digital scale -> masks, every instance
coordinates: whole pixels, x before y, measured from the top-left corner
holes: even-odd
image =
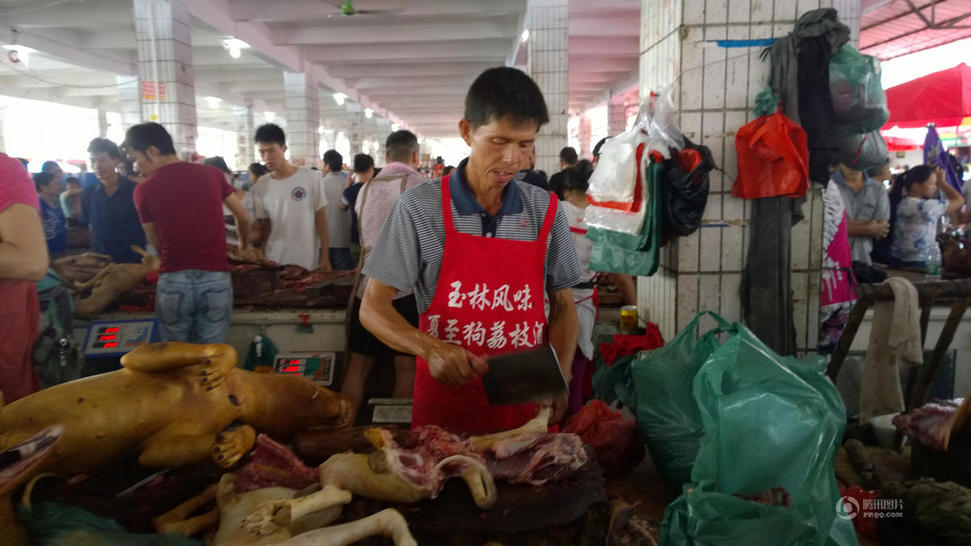
[[[315,352],[313,353],[278,353],[274,359],[273,372],[280,374],[306,377],[319,385],[328,387],[332,385],[335,373],[336,352]]]
[[[128,320],[97,321],[89,324],[82,349],[85,363],[81,373],[82,377],[104,373],[120,369],[120,357],[140,346],[152,342],[159,341],[159,326],[156,319],[136,319]]]
[[[142,345],[159,340],[159,325],[155,319],[141,319],[139,320],[120,320],[91,322],[88,327],[82,351],[86,359],[119,357]]]

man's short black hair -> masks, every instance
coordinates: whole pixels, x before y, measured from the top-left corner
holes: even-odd
[[[225,173],[232,174],[232,172],[229,168],[226,162],[222,156],[213,156],[203,160],[204,165],[212,166],[216,168]]]
[[[564,170],[564,179],[562,188],[564,192],[571,190],[586,194],[589,184],[589,179],[592,173],[592,165],[584,165],[581,161],[578,165],[570,167]]]
[[[67,186],[73,184],[81,186],[80,185],[80,181],[77,177],[71,176],[67,178],[66,178],[64,183],[66,187]]]
[[[121,147],[124,148],[134,150],[144,154],[149,147],[153,146],[158,150],[161,155],[175,155],[176,153],[171,135],[168,132],[162,125],[154,122],[149,122],[136,125],[129,128],[126,133],[126,138]]]
[[[560,160],[564,163],[569,165],[573,165],[577,163],[578,159],[578,152],[572,147],[568,146],[561,149],[559,155]]]
[[[258,143],[275,143],[281,146],[281,147],[286,145],[285,133],[282,128],[275,124],[267,123],[258,127],[253,140]]]
[[[323,163],[329,168],[331,172],[340,172],[343,166],[343,158],[341,154],[334,149],[330,149],[325,152],[323,156]]]
[[[49,172],[40,172],[32,175],[33,181],[38,192],[39,191],[50,183],[54,182],[55,177],[53,173]]]
[[[354,172],[359,174],[366,172],[374,167],[374,160],[369,154],[356,154],[354,157],[354,163],[353,168]]]
[[[57,168],[59,169],[60,167],[56,161],[50,160],[43,163],[41,168],[41,172],[50,172]]]
[[[531,78],[520,70],[509,67],[497,67],[486,70],[478,76],[469,89],[465,99],[464,117],[475,128],[503,118],[508,118],[516,124],[534,122],[538,128],[550,121],[545,101],[539,88]]]
[[[258,162],[254,162],[248,166],[248,170],[255,174],[258,178],[262,176],[268,172],[268,169],[262,164]]]
[[[592,154],[595,157],[599,158],[601,154],[602,147],[611,137],[603,137],[600,141],[599,140],[593,149]]]
[[[121,152],[117,144],[106,138],[102,138],[98,137],[91,140],[87,149],[87,152],[92,155],[99,153],[106,153],[110,158],[119,160],[123,159]]]
[[[415,134],[407,130],[402,129],[391,133],[386,140],[386,152],[387,158],[391,161],[406,163],[410,162],[414,153],[420,150],[418,140]]]

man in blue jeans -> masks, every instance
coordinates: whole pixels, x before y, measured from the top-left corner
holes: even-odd
[[[218,169],[210,166],[193,164],[181,161],[176,154],[171,135],[158,123],[145,123],[129,128],[122,147],[133,162],[137,171],[148,177],[134,189],[134,200],[147,240],[160,251],[161,263],[156,302],[163,340],[206,344],[224,342],[228,334],[233,302],[232,287],[227,256],[222,206],[224,202],[235,217],[239,232],[241,253],[253,252],[247,246],[250,221],[243,205]]]

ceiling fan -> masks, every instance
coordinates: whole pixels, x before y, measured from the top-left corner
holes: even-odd
[[[352,0],[346,0],[340,4],[332,4],[338,8],[340,14],[344,16],[365,15],[390,14],[399,13],[403,11],[403,9],[391,10],[376,10],[358,9],[354,7]]]

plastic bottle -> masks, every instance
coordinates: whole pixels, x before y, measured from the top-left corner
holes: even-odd
[[[940,248],[935,240],[929,247],[925,263],[925,280],[940,280],[941,278],[942,260]]]

